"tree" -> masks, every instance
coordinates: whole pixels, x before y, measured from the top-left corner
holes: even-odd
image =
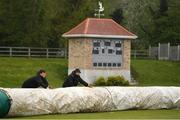
[[[168,11],[168,1],[166,0],[160,0],[160,13],[164,13],[164,12]]]
[[[124,18],[123,14],[123,10],[120,8],[117,9],[110,15],[114,21],[115,20],[117,23],[121,24],[122,23]]]
[[[92,0],[0,0],[0,46],[12,46],[51,47],[67,47],[67,40],[61,37],[63,33],[64,33],[74,27],[87,17],[94,17],[95,9],[98,9],[98,0],[94,0],[92,3]],[[117,0],[113,0],[113,2],[109,0],[101,0],[105,9],[104,13],[106,18],[112,18],[118,23],[122,24],[129,30],[137,35],[138,39],[133,42],[133,48],[138,49],[142,49],[147,48],[149,44],[154,45],[160,42],[164,42],[179,43],[180,39],[179,35],[180,31],[178,26],[180,26],[180,14],[179,10],[180,6],[180,0]]]
[[[46,47],[47,45],[46,36],[45,21],[46,21],[44,17],[44,9],[42,5],[43,4],[43,0],[18,0],[14,1],[10,0],[1,0],[0,3],[0,18],[2,18],[1,21],[0,27],[1,41],[3,41],[1,44],[4,46],[37,46]]]
[[[179,44],[180,42],[180,37],[179,32],[180,34],[180,28],[178,27],[180,24],[180,12],[179,14],[178,10],[180,6],[180,2],[177,0],[173,1],[169,1],[169,4],[166,3],[167,1],[164,3],[160,0],[160,8],[158,12],[157,10],[156,13],[154,16],[154,26],[153,37],[155,40],[154,39],[154,44],[156,44],[160,42],[162,43],[166,43],[170,42],[172,44]],[[166,6],[166,8],[163,7],[163,11],[161,6]],[[162,4],[167,4],[165,5],[161,5]]]

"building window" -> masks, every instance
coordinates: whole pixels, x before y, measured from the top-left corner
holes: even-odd
[[[121,47],[121,43],[117,43],[116,42],[115,47]]]
[[[121,63],[118,63],[117,66],[120,67],[121,67]]]
[[[96,67],[97,67],[97,63],[93,63],[93,66]]]
[[[116,50],[116,55],[122,55],[122,51],[120,50]]]
[[[93,63],[93,66],[96,67],[121,67],[121,63]]]
[[[93,42],[93,46],[96,47],[100,47],[100,42]]]
[[[99,54],[99,50],[97,49],[93,49],[93,54]]]
[[[106,53],[105,52],[105,49],[102,49],[102,54]]]
[[[108,54],[113,54],[113,50],[112,49],[108,49]]]
[[[108,67],[111,67],[112,66],[111,63],[108,63]]]
[[[111,42],[109,41],[105,41],[104,44],[104,46],[111,46]]]
[[[102,67],[102,63],[98,63],[98,67]]]
[[[103,63],[103,67],[107,67],[107,63]]]
[[[116,67],[116,63],[113,63],[113,67]]]

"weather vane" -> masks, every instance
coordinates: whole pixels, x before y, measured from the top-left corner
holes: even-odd
[[[98,18],[102,18],[100,17],[105,15],[102,13],[104,10],[104,8],[102,2],[99,1],[98,3],[99,7],[98,9],[95,9],[95,12],[99,12],[94,14],[96,16],[98,16]]]

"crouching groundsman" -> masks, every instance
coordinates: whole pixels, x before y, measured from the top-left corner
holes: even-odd
[[[80,73],[81,73],[79,69],[75,69],[77,70],[72,71],[72,73],[68,76],[63,85],[63,87],[73,87],[78,85],[78,83],[80,83],[87,87],[92,87],[80,77]]]
[[[45,70],[39,70],[37,73],[37,75],[31,78],[30,78],[23,83],[22,88],[48,88],[49,87],[48,80],[47,82],[46,77],[47,75]]]

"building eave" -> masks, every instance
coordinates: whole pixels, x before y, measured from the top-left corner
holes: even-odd
[[[64,34],[63,36],[62,34],[62,37],[69,38],[80,38],[78,37],[83,38],[107,38],[122,39],[137,39],[138,37],[137,36],[133,36],[119,35],[104,35],[90,34],[74,34],[68,35]]]

